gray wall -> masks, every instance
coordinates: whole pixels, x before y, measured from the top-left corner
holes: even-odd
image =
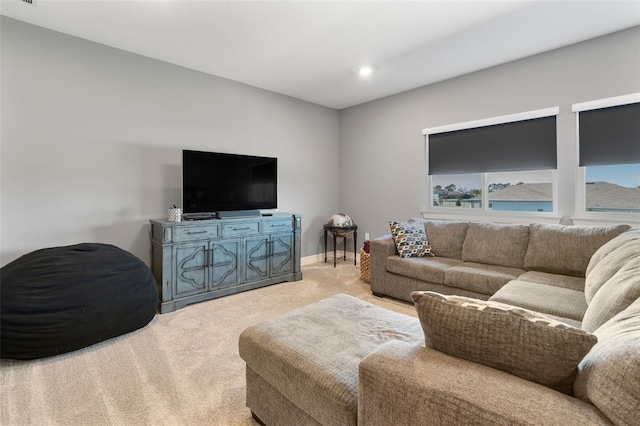
[[[640,92],[640,26],[624,31],[414,90],[340,111],[340,208],[357,222],[361,233],[369,232],[372,238],[389,233],[388,221],[418,216],[425,208],[426,188],[422,129],[556,106],[560,107],[558,122],[558,149],[559,213],[564,224],[574,215],[576,146],[575,119],[570,107],[574,103]]]
[[[303,213],[303,257],[323,252],[321,226],[336,211],[345,211],[359,224],[360,241],[367,231],[374,237],[388,233],[388,220],[416,216],[424,209],[425,196],[423,128],[462,122],[559,105],[559,215],[572,216],[575,194],[575,126],[571,103],[640,92],[640,28],[636,28],[336,112],[323,107],[68,36],[1,17],[0,265],[38,248],[92,241],[116,244],[149,262],[148,219],[165,217],[168,206],[180,203],[181,170],[180,157],[182,148],[279,157],[279,210]]]
[[[0,261],[2,265],[35,249],[89,241],[115,244],[149,262],[148,219],[166,217],[168,206],[181,204],[181,152],[183,148],[279,157],[279,210],[303,214],[302,255],[306,256],[322,252],[322,223],[338,210],[338,170],[339,118],[338,111],[125,52],[2,17],[1,24],[1,190]]]

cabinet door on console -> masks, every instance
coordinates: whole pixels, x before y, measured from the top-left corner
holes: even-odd
[[[174,290],[174,297],[184,296],[201,293],[207,291],[209,276],[208,261],[207,257],[209,253],[208,248],[209,244],[206,240],[205,242],[177,244],[173,247],[176,270],[176,274]]]
[[[294,238],[292,232],[287,232],[285,233],[275,233],[271,235],[270,260],[270,267],[271,271],[270,276],[274,276],[285,275],[293,272],[294,264],[293,258],[294,252]]]
[[[241,252],[241,239],[230,239],[228,240],[218,240],[212,244],[212,261],[211,265],[212,273],[212,277],[211,290],[215,290],[219,288],[227,287],[236,285],[242,282],[241,272],[239,268]]]
[[[249,282],[267,278],[269,273],[268,269],[269,265],[268,260],[268,237],[262,236],[247,238],[245,240],[245,281]]]

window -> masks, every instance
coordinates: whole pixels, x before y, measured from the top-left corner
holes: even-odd
[[[604,218],[613,216],[634,217],[640,216],[640,93],[625,96],[610,98],[573,105],[573,110],[576,114],[578,142],[577,205],[576,209],[579,214],[588,217]]]
[[[483,208],[482,203],[482,191],[483,183],[482,174],[476,173],[474,174],[462,174],[436,175],[432,177],[433,199],[433,207],[458,208]]]
[[[559,108],[541,110],[422,130],[425,136],[426,152],[428,200],[427,211],[440,211],[444,209],[475,209],[474,213],[479,212],[533,212],[551,213],[555,211],[555,181],[557,162],[556,116]]]
[[[488,174],[488,208],[493,211],[541,212],[554,212],[553,193],[555,170],[537,170],[533,171],[492,173]]]

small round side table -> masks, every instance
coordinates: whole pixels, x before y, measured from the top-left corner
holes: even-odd
[[[354,236],[353,240],[354,242],[354,265],[356,265],[357,229],[357,225],[345,226],[336,226],[324,224],[326,225],[323,225],[324,229],[324,237],[325,259],[325,263],[327,263],[327,235],[329,231],[333,237],[333,242],[334,256],[333,263],[334,269],[336,266],[336,249],[337,237],[339,236],[343,238],[343,258],[346,262],[346,247],[347,235],[352,232]]]

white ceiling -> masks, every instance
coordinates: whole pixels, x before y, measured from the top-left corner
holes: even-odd
[[[193,1],[179,0],[167,1],[33,0],[33,6],[18,0],[1,0],[0,13],[4,16],[192,69],[237,81],[333,108],[340,109],[610,33],[640,24],[640,0],[573,1],[480,1]],[[375,73],[366,79],[359,76],[357,71],[362,64],[374,67]]]

